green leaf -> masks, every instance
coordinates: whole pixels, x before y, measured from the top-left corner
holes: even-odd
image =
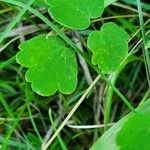
[[[104,0],[66,0],[46,0],[47,4],[50,6],[49,11],[50,16],[57,22],[64,26],[68,27],[72,29],[85,29],[89,27],[90,23],[90,18],[93,19],[101,16],[102,13],[104,8]]]
[[[116,123],[100,137],[93,145],[90,149],[91,150],[120,150],[120,146],[117,144],[116,140],[118,137],[119,132],[121,128],[123,128],[130,118],[134,115],[132,111],[131,113],[122,118],[121,120]],[[142,113],[146,115],[149,115],[150,117],[150,99],[145,102],[139,107],[135,110],[139,113]],[[136,127],[137,131],[140,131],[140,127]],[[132,134],[134,133],[129,133]]]
[[[89,35],[87,43],[89,49],[93,52],[92,61],[93,64],[98,66],[103,73],[112,73],[116,71],[122,62],[126,57],[128,54],[128,46],[127,42],[129,39],[130,38],[128,34],[120,27],[115,24],[110,22],[103,25],[100,31],[94,31]]]
[[[24,42],[24,43],[20,44],[19,49],[21,49],[21,51],[17,54],[16,58],[18,63],[27,68],[29,68],[25,76],[27,81],[32,83],[32,87],[34,91],[43,96],[48,96],[52,95],[58,90],[64,94],[68,94],[72,93],[75,89],[77,85],[77,64],[75,54],[71,48],[66,47],[65,43],[58,37],[56,36],[51,36],[47,38],[44,34],[39,36],[35,37],[34,38]]]
[[[104,5],[105,7],[115,2],[116,1],[118,0],[105,0],[104,3]]]
[[[128,120],[121,129],[117,136],[116,141],[117,144],[120,148],[120,150],[149,150],[150,148],[150,143],[148,139],[150,139],[150,116],[146,114],[140,113],[136,113],[138,114],[135,114],[130,118]]]

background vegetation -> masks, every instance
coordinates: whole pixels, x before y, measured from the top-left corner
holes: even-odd
[[[55,131],[55,129],[59,126],[66,116],[72,109],[74,105],[96,77],[97,73],[85,63],[83,59],[78,55],[78,72],[78,86],[75,92],[69,96],[58,93],[50,97],[42,97],[36,94],[25,80],[24,76],[26,69],[17,64],[15,60],[15,56],[18,51],[18,45],[24,41],[42,33],[46,33],[53,34],[50,28],[34,15],[27,11],[19,21],[19,22],[11,31],[3,41],[0,40],[0,120],[0,143],[7,141],[7,145],[6,149],[40,149],[44,139],[45,143]],[[86,41],[87,36],[92,30],[97,29],[99,30],[102,25],[107,22],[110,21],[114,22],[125,29],[129,34],[131,38],[129,42],[129,50],[134,50],[135,54],[135,57],[128,61],[127,65],[124,66],[116,78],[116,86],[127,98],[134,107],[137,107],[141,101],[142,102],[149,98],[150,94],[150,91],[144,63],[142,51],[141,36],[140,32],[136,32],[140,29],[137,6],[132,0],[131,0],[122,0],[107,7],[101,17],[92,21],[91,25],[87,30],[75,32],[67,28],[63,28],[54,22],[60,29],[64,31],[66,35],[76,43],[76,45],[85,51],[87,51]],[[108,87],[104,81],[100,80],[97,83],[94,89],[79,107],[70,120],[61,132],[60,136],[56,138],[49,148],[57,150],[67,147],[70,150],[81,150],[88,149],[105,131],[109,127],[119,120],[129,112],[128,108],[112,90],[108,90]],[[16,16],[20,10],[17,6],[1,2],[0,3],[0,36],[4,35],[4,30],[10,27],[8,25]],[[149,35],[150,25],[150,1],[143,0],[142,3],[144,17],[146,33]],[[52,21],[47,12],[47,6],[42,1],[38,1],[32,5],[32,6],[41,13]],[[107,103],[107,99],[112,99],[112,105]],[[106,112],[111,114],[106,117]],[[14,118],[17,118],[17,122],[14,122]],[[111,105],[110,111],[109,108],[107,105]],[[92,125],[101,125],[95,127]],[[107,123],[107,127],[103,124]]]

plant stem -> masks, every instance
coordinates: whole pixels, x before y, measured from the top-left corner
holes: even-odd
[[[104,123],[107,124],[109,123],[111,111],[111,107],[112,103],[114,90],[113,89],[111,86],[108,86],[108,88],[106,98],[106,104],[105,108],[106,106],[104,118]],[[134,61],[141,61],[140,59],[136,57],[132,57],[130,54],[128,58],[127,56],[127,58],[118,69],[112,76],[111,79],[111,83],[115,86],[117,80],[119,75],[122,71],[126,65]],[[131,54],[131,53],[132,52],[128,53]]]
[[[145,27],[143,18],[143,14],[141,5],[141,1],[139,0],[137,0],[137,4],[138,10],[139,18],[141,29],[141,31],[143,39],[143,54],[145,62],[145,65],[147,77],[149,85],[150,88],[150,57],[148,51],[148,49],[146,49],[146,41],[147,43],[145,32]]]
[[[3,95],[2,94],[1,92],[0,94],[0,101],[3,105],[7,112],[11,118],[12,119],[14,119],[15,118],[13,114],[13,110],[12,112],[11,108],[6,101]]]
[[[40,134],[34,121],[32,113],[30,107],[30,102],[27,107],[29,114],[30,119],[36,134],[37,134],[38,137],[41,143],[42,143],[42,138]]]
[[[64,142],[59,134],[58,133],[57,137],[60,144],[62,148],[62,150],[68,150]],[[57,131],[57,129],[52,117],[52,112],[50,108],[49,111],[49,115],[50,121],[55,132]]]
[[[4,62],[3,61],[0,65],[0,70],[6,67],[12,63],[15,62],[16,58],[16,56],[11,57],[9,60],[8,60]]]

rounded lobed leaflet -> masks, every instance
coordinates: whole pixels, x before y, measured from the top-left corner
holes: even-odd
[[[66,0],[46,0],[46,2],[49,6],[49,13],[52,18],[57,22],[66,27],[77,30],[82,30],[88,28],[90,25],[90,18],[93,19],[101,16],[102,13],[104,9],[104,0]]]
[[[76,89],[77,83],[77,65],[76,58],[75,54],[71,48],[66,47],[65,43],[58,37],[56,36],[51,36],[47,38],[46,39],[46,35],[40,35],[22,43],[18,46],[21,51],[17,54],[16,58],[17,62],[28,69],[26,73],[25,77],[28,82],[31,82],[33,90],[37,93],[43,96],[48,96],[52,95],[57,91],[59,91],[65,94],[70,94]]]
[[[87,43],[89,49],[93,52],[92,61],[93,64],[98,66],[103,73],[110,74],[116,71],[121,64],[127,56],[128,54],[128,44],[127,42],[129,39],[130,38],[126,31],[122,29],[122,28],[111,22],[110,23],[106,23],[102,26],[100,31],[94,31],[89,35]]]

